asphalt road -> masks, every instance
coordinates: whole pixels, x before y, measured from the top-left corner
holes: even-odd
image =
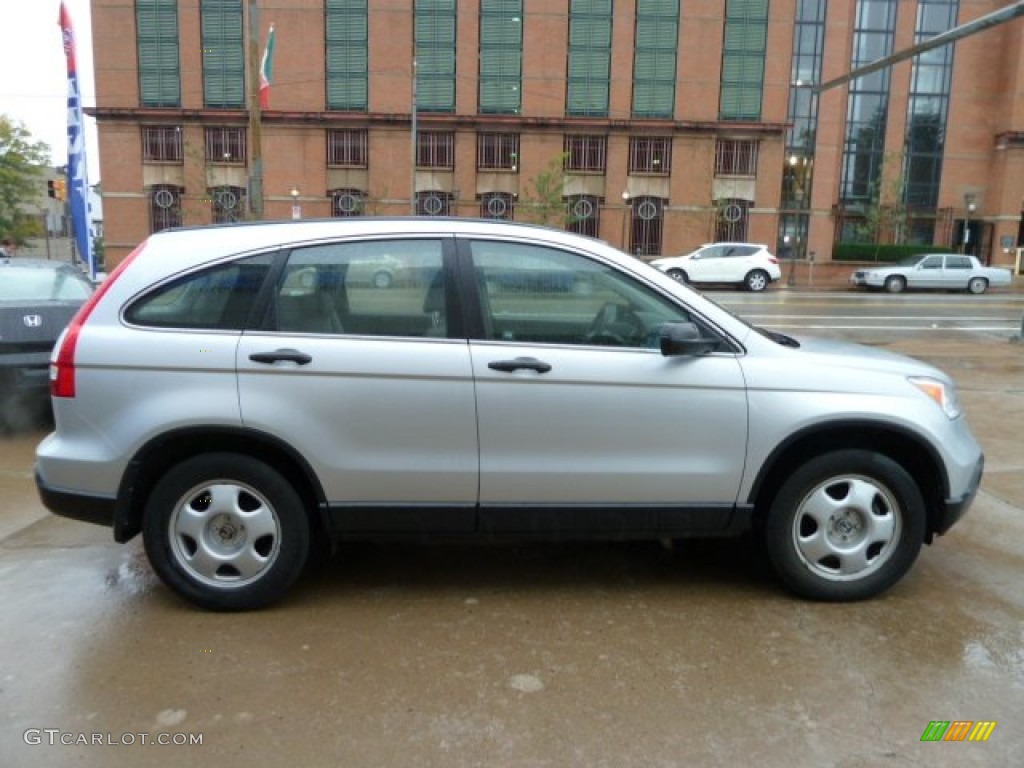
[[[1024,293],[995,293],[978,296],[942,293],[892,295],[871,293],[826,291],[816,292],[775,289],[761,294],[716,291],[709,294],[714,300],[755,324],[790,333],[840,335],[861,340],[904,334],[925,341],[932,337],[961,339],[973,336],[1004,338],[1020,333],[1024,316]]]
[[[807,603],[783,595],[747,541],[689,542],[670,552],[656,545],[438,546],[350,546],[307,574],[285,602],[271,610],[243,615],[215,615],[186,607],[155,580],[137,541],[115,545],[106,529],[49,516],[39,504],[31,478],[32,453],[42,431],[0,441],[0,767],[209,765],[594,767],[725,766],[748,764],[845,768],[1020,765],[1024,737],[1024,345],[1008,343],[1009,331],[979,328],[948,333],[910,330],[910,319],[885,330],[828,328],[927,359],[953,374],[988,461],[982,492],[966,519],[924,552],[910,575],[882,598],[850,606]],[[829,313],[813,295],[755,297],[722,293],[718,298],[768,326],[829,315],[892,314],[920,319],[918,303],[842,301]],[[986,743],[921,742],[931,721],[995,722]],[[918,300],[951,324],[996,308],[991,296],[946,309]],[[1007,323],[1022,306],[1011,301],[992,322]]]

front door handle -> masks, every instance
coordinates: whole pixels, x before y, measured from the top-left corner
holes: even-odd
[[[488,367],[494,370],[506,372],[513,372],[517,370],[526,369],[535,371],[541,374],[549,372],[552,368],[551,365],[535,358],[527,357],[519,357],[511,360],[507,360],[495,361],[488,363]]]
[[[312,356],[294,349],[279,349],[274,351],[250,354],[249,359],[254,362],[271,364],[283,361],[293,362],[299,365],[304,365],[312,362]]]

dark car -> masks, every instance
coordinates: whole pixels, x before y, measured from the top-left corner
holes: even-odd
[[[81,271],[64,262],[23,258],[0,258],[0,430],[21,430],[31,425],[48,407],[48,370],[50,353],[57,339],[76,311],[93,292],[93,286]]]

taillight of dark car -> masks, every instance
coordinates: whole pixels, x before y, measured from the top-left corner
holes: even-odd
[[[80,308],[71,320],[61,337],[50,366],[50,391],[52,397],[72,398],[76,395],[75,378],[75,352],[80,331],[95,307],[116,280],[145,245],[145,240],[131,252],[100,285],[92,295]]]

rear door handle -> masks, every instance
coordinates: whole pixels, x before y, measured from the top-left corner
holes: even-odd
[[[506,372],[513,372],[517,370],[526,369],[535,371],[541,374],[549,372],[552,368],[551,365],[535,358],[527,357],[519,357],[511,360],[507,360],[495,361],[488,363],[488,367],[494,370]]]
[[[312,362],[312,356],[294,349],[279,349],[274,351],[250,354],[249,359],[254,362],[270,364],[284,361],[293,362],[299,365],[304,365]]]

